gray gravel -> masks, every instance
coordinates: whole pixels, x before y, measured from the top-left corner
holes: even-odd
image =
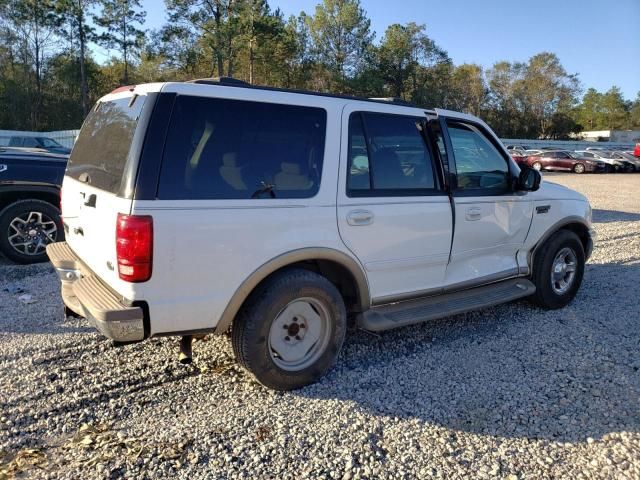
[[[216,337],[195,343],[195,365],[184,367],[176,363],[178,339],[162,338],[116,349],[83,321],[63,318],[56,277],[49,265],[14,266],[0,259],[0,479],[19,474],[29,478],[344,478],[492,478],[523,479],[560,478],[640,478],[640,340],[638,288],[640,276],[640,175],[554,175],[546,177],[585,192],[592,202],[599,239],[579,295],[568,308],[548,313],[521,302],[378,335],[352,331],[336,368],[318,384],[293,393],[276,393],[260,387],[234,363],[228,338]],[[33,296],[31,305],[17,299],[26,293]]]

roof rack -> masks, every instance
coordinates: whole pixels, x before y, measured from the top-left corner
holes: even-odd
[[[223,76],[219,77],[195,79],[184,82],[187,83],[243,88],[290,93],[319,96],[326,97],[353,100],[388,104],[391,103],[396,105],[421,108],[412,103],[399,98],[393,97],[370,98],[339,94],[335,94],[299,89],[294,89],[255,85],[236,78]]]
[[[398,97],[370,97],[369,100],[380,102],[384,102],[402,105],[415,107],[416,105],[414,103],[410,102]]]
[[[192,80],[185,82],[188,83],[205,84],[214,85],[237,86],[241,86],[252,87],[252,85],[242,80],[231,77],[224,76],[222,77],[217,77],[197,79]]]

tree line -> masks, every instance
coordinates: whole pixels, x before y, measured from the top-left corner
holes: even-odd
[[[158,81],[185,80],[203,77],[230,76],[255,84],[375,97],[398,97],[422,107],[440,107],[480,115],[504,138],[566,138],[570,133],[588,130],[640,128],[640,91],[635,101],[626,100],[616,86],[604,93],[589,88],[584,95],[577,75],[567,72],[554,52],[541,52],[525,62],[500,61],[486,69],[476,64],[455,65],[444,48],[431,39],[424,24],[389,25],[378,41],[360,0],[320,0],[314,11],[286,18],[280,9],[272,9],[267,0],[165,0],[167,23],[157,30],[145,29],[145,15],[140,0],[0,0],[0,129],[51,130],[78,128],[93,103],[102,95],[121,85]],[[94,44],[113,54],[107,61],[97,62],[92,50]]]

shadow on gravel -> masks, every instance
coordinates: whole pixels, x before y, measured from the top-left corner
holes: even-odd
[[[378,337],[358,331],[347,339],[344,352],[335,370],[321,383],[293,393],[308,398],[338,399],[352,402],[374,415],[416,419],[453,430],[503,437],[541,439],[565,442],[585,441],[589,437],[597,439],[611,432],[640,432],[640,336],[637,295],[629,295],[629,285],[640,285],[640,265],[607,264],[588,266],[583,286],[574,302],[564,309],[553,311],[541,310],[524,301],[478,312],[453,317],[429,324],[387,332]]]
[[[631,221],[640,221],[640,213],[632,213],[613,210],[609,210],[593,209],[593,223],[603,223]]]

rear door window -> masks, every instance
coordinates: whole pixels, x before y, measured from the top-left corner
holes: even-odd
[[[139,116],[147,96],[143,96],[127,97],[99,103],[90,113],[84,123],[73,149],[67,168],[66,175],[85,182],[97,188],[113,193],[118,192],[122,179],[129,152]]]
[[[318,108],[235,100],[184,96],[178,96],[175,103],[165,147],[159,182],[158,199],[215,199],[306,198],[314,196],[319,190],[323,162],[326,125],[326,110]]]
[[[349,197],[366,196],[396,196],[427,195],[437,193],[434,167],[431,155],[421,132],[426,119],[400,115],[356,112],[350,115],[349,132],[349,161],[347,183],[347,193]]]

